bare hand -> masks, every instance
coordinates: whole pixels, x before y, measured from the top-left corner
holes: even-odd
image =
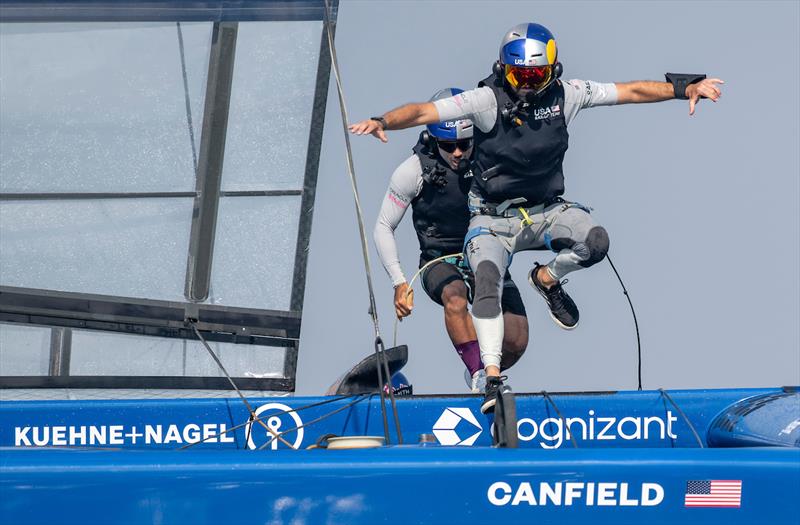
[[[408,283],[402,283],[395,288],[394,303],[398,319],[402,319],[410,315],[413,309],[413,289],[409,288]]]
[[[370,134],[379,139],[384,143],[388,142],[388,139],[381,124],[375,120],[369,119],[350,125],[348,129],[352,133],[358,135]]]
[[[707,78],[697,83],[687,86],[686,90],[686,94],[689,98],[689,115],[693,115],[695,111],[695,107],[700,98],[703,97],[710,99],[715,103],[721,96],[721,91],[716,84],[724,84],[723,80],[716,78]]]

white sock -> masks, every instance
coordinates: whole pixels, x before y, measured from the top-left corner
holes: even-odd
[[[504,334],[504,321],[502,313],[496,317],[485,319],[478,318],[473,315],[473,321],[481,351],[481,358],[484,364],[484,368],[491,366],[495,366],[500,368],[502,345]]]

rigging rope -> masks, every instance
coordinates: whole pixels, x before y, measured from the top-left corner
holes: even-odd
[[[227,428],[223,431],[216,434],[210,435],[198,441],[184,445],[175,450],[184,450],[235,431],[248,425],[255,421],[260,421],[268,417],[279,416],[285,415],[293,412],[297,412],[311,408],[358,396],[359,394],[354,394],[345,396],[327,399],[323,401],[309,404],[296,408],[288,410],[284,410],[277,413],[270,413],[269,416],[256,417],[255,419],[249,419],[246,422]],[[246,440],[250,439],[248,434]]]
[[[609,254],[606,254],[606,258],[610,264],[614,272],[622,287],[624,295],[625,295],[631,310],[634,322],[637,341],[638,357],[638,390],[642,391],[642,357],[640,335],[637,317],[629,294],[616,268],[611,259]]]
[[[194,332],[230,383],[246,407],[250,415],[251,420],[256,421],[260,424],[271,434],[276,437],[282,442],[288,446],[291,447],[289,443],[281,437],[277,435],[275,431],[269,427],[266,423],[257,418],[252,407],[235,383],[230,375],[227,371],[219,358],[211,348],[201,334],[196,325],[197,320],[189,320],[188,323],[192,328]]]
[[[565,420],[557,406],[551,397],[544,389],[541,393],[545,399],[550,402],[557,414],[562,423],[563,427],[571,441],[574,449],[578,448],[576,441]]]
[[[663,388],[658,388],[659,392],[673,405],[682,417],[689,427],[693,434],[700,448],[705,448],[705,447],[699,435],[694,426],[689,419],[683,412],[674,400],[669,395]]]
[[[348,117],[335,47],[333,40],[333,25],[330,10],[329,0],[325,0],[324,19],[329,51],[335,77],[345,141],[347,164],[356,210],[364,265],[369,295],[369,311],[373,324],[375,335],[375,351],[377,358],[379,389],[381,397],[381,405],[386,443],[390,443],[388,424],[385,405],[384,385],[389,384],[388,390],[399,444],[403,444],[401,429],[389,372],[387,360],[383,350],[371,273],[367,239],[363,219],[363,214],[354,171],[354,165],[348,129]],[[383,377],[384,371],[387,375],[385,383]]]
[[[259,446],[257,450],[263,450],[268,446],[278,437],[290,432],[296,431],[307,426],[317,423],[335,414],[353,406],[358,403],[369,397],[365,394],[360,394],[357,399],[345,405],[334,410],[315,419],[305,423],[278,433],[278,436],[271,437],[267,442],[260,446]]]

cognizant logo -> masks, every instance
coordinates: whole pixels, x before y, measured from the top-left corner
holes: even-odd
[[[460,407],[447,407],[439,418],[435,423],[433,429],[433,433],[441,445],[448,446],[458,445],[461,446],[469,446],[475,443],[483,430],[473,414],[468,408]],[[461,428],[461,435],[459,432],[456,428]]]
[[[520,441],[530,442],[539,438],[541,447],[547,449],[555,449],[561,447],[565,440],[570,440],[570,434],[577,439],[602,441],[607,440],[645,440],[656,438],[661,440],[676,439],[677,435],[673,433],[672,424],[677,421],[677,417],[673,416],[671,411],[667,411],[666,419],[658,416],[636,417],[629,416],[621,418],[596,416],[594,410],[589,410],[587,418],[578,417],[556,418],[552,417],[537,421],[531,418],[519,418],[518,423],[518,436]]]
[[[538,420],[531,418],[518,418],[518,439],[524,442],[539,441],[539,445],[545,449],[557,449],[572,437],[585,441],[612,441],[619,440],[628,441],[656,439],[661,440],[678,439],[673,430],[673,424],[679,419],[670,411],[666,411],[666,417],[654,416],[629,416],[625,417],[597,416],[594,410],[589,410],[586,417],[568,417],[563,419],[554,417]],[[447,407],[434,425],[433,432],[440,444],[447,446],[469,446],[474,444],[483,429],[481,425],[468,408]]]

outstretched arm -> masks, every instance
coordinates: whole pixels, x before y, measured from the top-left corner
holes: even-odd
[[[673,85],[669,82],[647,81],[634,81],[623,83],[616,83],[618,97],[617,104],[658,102],[675,98]],[[721,92],[717,84],[724,84],[723,80],[716,78],[709,78],[686,87],[686,95],[689,100],[689,114],[693,116],[696,105],[700,98],[708,98],[715,102],[720,98]]]
[[[424,103],[412,103],[404,105],[389,112],[382,116],[386,124],[385,127],[377,120],[370,119],[349,125],[350,132],[359,135],[370,134],[384,142],[389,142],[384,131],[392,129],[403,129],[419,125],[428,124],[439,122],[439,114],[434,104],[429,102]]]

